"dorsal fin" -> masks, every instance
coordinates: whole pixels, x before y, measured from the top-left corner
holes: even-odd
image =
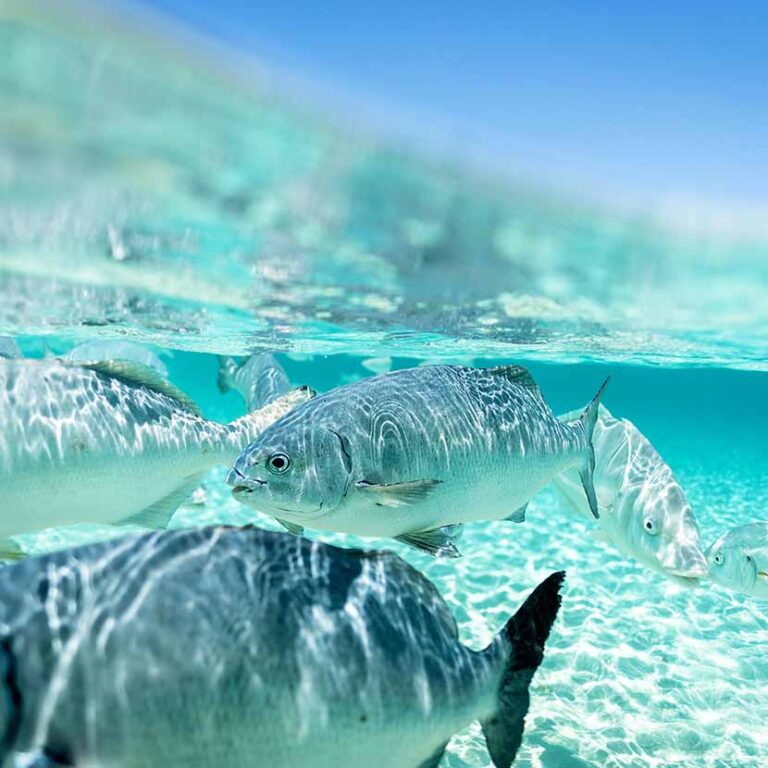
[[[533,393],[541,397],[541,392],[539,387],[528,370],[525,367],[517,365],[505,365],[486,369],[493,375],[502,376],[516,384],[530,390]]]
[[[130,385],[137,386],[142,386],[176,400],[181,406],[195,415],[202,416],[198,405],[185,393],[151,367],[135,361],[124,360],[84,361],[75,361],[61,360],[62,364],[74,367],[86,368],[109,377],[118,379]]]

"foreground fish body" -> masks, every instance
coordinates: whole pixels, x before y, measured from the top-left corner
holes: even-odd
[[[735,528],[722,535],[706,552],[706,556],[710,577],[717,583],[737,592],[762,600],[768,600],[768,522],[759,522]]]
[[[524,504],[557,474],[572,466],[580,472],[587,493],[591,495],[591,436],[599,395],[576,424],[564,424],[555,418],[529,374],[517,365],[486,370],[447,365],[403,370],[366,379],[335,389],[300,407],[264,431],[240,456],[226,479],[238,500],[270,513],[295,531],[302,526],[368,536],[394,537],[433,554],[458,556],[452,526],[474,520],[524,520]]]
[[[62,359],[86,362],[97,360],[124,360],[136,362],[154,369],[163,377],[168,377],[168,372],[166,366],[158,356],[148,348],[138,344],[125,341],[95,340],[78,345],[63,355]]]
[[[94,364],[96,369],[56,360],[0,361],[0,538],[50,527],[82,522],[103,523],[133,522],[153,527],[166,524],[173,511],[195,489],[202,474],[215,465],[231,463],[241,449],[272,422],[309,396],[306,391],[297,391],[263,409],[225,426],[201,418],[180,392],[158,380],[145,384],[129,377],[135,372],[124,364]]]
[[[291,386],[287,374],[271,353],[252,356],[239,365],[232,357],[219,357],[219,371],[218,384],[221,391],[226,392],[232,389],[237,390],[243,398],[249,411],[263,407],[290,390]]]
[[[368,768],[436,768],[450,736],[479,719],[495,766],[509,768],[520,744],[529,700],[528,688],[559,606],[563,573],[553,574],[538,587],[485,651],[475,652],[460,644],[455,619],[431,583],[394,554],[351,551],[268,531],[216,527],[153,533],[79,548],[25,561],[0,570],[1,761],[2,765],[148,767],[175,765],[191,768],[275,768],[361,766]]]
[[[669,467],[643,434],[628,420],[614,418],[604,406],[600,406],[598,419],[593,434],[593,444],[595,456],[594,483],[600,513],[597,536],[609,542],[624,554],[678,581],[696,579],[707,576],[707,564],[700,546],[698,524],[683,491]],[[574,511],[586,517],[592,517],[583,494],[578,475],[571,471],[554,478],[553,487]],[[578,418],[579,413],[575,411],[559,418],[567,422]]]

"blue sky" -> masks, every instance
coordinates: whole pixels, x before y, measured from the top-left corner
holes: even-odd
[[[215,4],[182,0],[142,0],[147,5],[254,56],[276,69],[317,84],[330,102],[365,123],[419,137],[444,150],[531,181],[548,181],[566,189],[623,195],[632,200],[690,199],[732,204],[768,205],[768,2],[587,2],[398,2],[246,2],[227,0]]]

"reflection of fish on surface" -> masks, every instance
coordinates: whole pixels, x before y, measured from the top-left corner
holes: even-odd
[[[168,370],[158,355],[146,347],[132,342],[104,340],[99,339],[82,343],[60,356],[63,359],[83,362],[124,360],[141,364],[154,369],[163,377],[168,377]]]
[[[527,370],[518,366],[484,369],[445,365],[407,369],[365,379],[330,391],[299,408],[264,431],[239,457],[227,478],[237,499],[277,518],[291,530],[300,531],[303,526],[367,536],[393,537],[432,554],[458,556],[455,540],[459,523],[480,520],[524,520],[526,502],[558,473],[571,466],[577,470],[595,515],[597,507],[593,492],[591,435],[602,389],[574,425],[557,421]]]
[[[27,766],[98,765],[127,768],[181,765],[191,768],[275,768],[355,766],[370,768],[436,768],[450,737],[479,719],[495,767],[509,768],[522,739],[532,676],[543,659],[544,645],[558,610],[563,573],[555,573],[542,582],[484,651],[472,651],[459,641],[455,619],[431,582],[394,554],[348,550],[253,528],[210,527],[143,534],[32,558],[0,570],[0,667],[3,671],[0,722],[9,723],[0,746],[0,761],[23,757]]]
[[[715,582],[732,590],[763,600],[768,600],[768,522],[762,521],[737,527],[720,536],[714,544],[705,552],[710,576]]]
[[[594,482],[600,514],[596,535],[612,544],[621,552],[681,583],[692,584],[697,579],[706,575],[706,563],[700,547],[698,524],[683,491],[669,467],[643,434],[628,420],[614,418],[602,404],[593,435],[595,458]],[[583,497],[578,476],[569,470],[555,478],[552,485],[572,510],[586,517],[592,517]],[[566,422],[578,418],[579,412],[575,411],[559,417]]]
[[[56,360],[0,361],[0,538],[51,527],[83,522],[100,523],[133,523],[150,527],[165,527],[173,512],[198,485],[202,474],[217,464],[227,464],[270,423],[310,396],[308,390],[296,390],[263,409],[224,426],[201,417],[195,405],[181,392],[151,369],[122,361],[87,364]],[[1,541],[0,550],[7,557],[19,550],[12,542]]]
[[[233,357],[219,357],[218,387],[224,393],[234,389],[239,392],[245,401],[248,411],[263,407],[290,390],[291,386],[287,375],[282,367],[272,354],[254,355],[239,364]]]

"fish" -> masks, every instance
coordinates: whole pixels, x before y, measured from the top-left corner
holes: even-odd
[[[303,387],[259,410],[226,425],[205,420],[191,399],[148,367],[125,361],[100,361],[89,364],[51,359],[0,361],[0,557],[17,557],[20,547],[7,537],[75,523],[132,524],[153,528],[166,526],[176,508],[196,489],[203,474],[218,464],[231,464],[241,450],[268,425],[313,394]]]
[[[768,600],[768,521],[761,521],[734,528],[720,536],[706,551],[706,557],[709,575],[715,583],[742,594],[761,600]]]
[[[556,475],[571,466],[578,470],[592,511],[598,514],[592,483],[591,435],[603,386],[577,422],[568,425],[557,420],[528,371],[519,365],[485,369],[447,365],[406,369],[371,377],[326,392],[271,425],[242,452],[226,477],[236,499],[274,517],[294,534],[306,528],[394,539],[435,556],[460,557],[457,541],[463,523],[481,520],[524,521],[527,502]]]
[[[10,337],[0,336],[0,359],[19,359],[23,357],[23,353],[14,339]]]
[[[5,724],[0,743],[0,764],[19,766],[109,766],[113,768],[154,768],[158,766],[265,768],[361,766],[368,768],[436,768],[451,736],[479,719],[494,767],[510,768],[523,738],[530,683],[544,656],[544,648],[560,606],[564,572],[553,573],[540,584],[484,650],[474,652],[460,641],[455,618],[433,584],[394,553],[349,550],[261,529],[218,527],[144,533],[31,558],[0,569],[0,724]]]
[[[249,411],[263,407],[291,389],[290,380],[282,367],[272,354],[261,354],[252,356],[240,364],[233,357],[219,357],[218,385],[221,392],[226,393],[234,388],[243,398]]]
[[[615,418],[605,406],[601,404],[593,435],[595,466],[593,477],[600,516],[596,524],[595,537],[610,544],[623,554],[683,585],[695,587],[699,579],[707,576],[707,563],[700,544],[700,533],[698,523],[684,492],[672,471],[650,442],[630,420]],[[567,507],[584,517],[592,517],[583,495],[578,475],[570,469],[553,478],[552,486],[560,500]],[[577,410],[559,417],[565,423],[573,422],[580,416]]]
[[[98,339],[82,343],[61,356],[64,360],[74,360],[84,362],[90,362],[102,360],[119,360],[132,361],[152,368],[165,378],[168,378],[168,369],[158,355],[146,347],[132,342],[123,341],[102,340]]]

